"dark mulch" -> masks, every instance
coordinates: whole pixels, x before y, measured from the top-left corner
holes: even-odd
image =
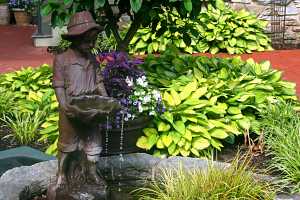
[[[14,139],[11,134],[12,134],[11,130],[2,123],[0,123],[0,151],[1,151],[22,146],[18,141],[14,140]],[[41,143],[36,141],[26,145],[44,152],[47,148],[48,144],[44,143]]]

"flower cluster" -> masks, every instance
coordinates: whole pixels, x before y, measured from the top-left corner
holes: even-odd
[[[116,115],[119,120],[121,115],[125,121],[131,120],[141,115],[156,115],[159,113],[164,112],[165,108],[163,104],[161,96],[159,91],[149,86],[144,71],[138,68],[138,64],[142,64],[142,61],[137,59],[135,60],[129,60],[127,54],[118,52],[112,53],[103,53],[97,56],[97,60],[103,66],[102,74],[104,78],[105,86],[109,95],[110,96],[118,99],[123,108],[121,112]]]
[[[35,0],[9,0],[8,4],[11,9],[23,9],[27,12],[29,13],[32,12],[35,6],[36,2]]]
[[[132,93],[133,85],[128,85],[125,78],[130,77],[134,79],[144,75],[144,72],[136,67],[140,64],[142,64],[142,61],[137,59],[133,60],[129,60],[127,54],[122,52],[114,52],[110,53],[103,53],[99,54],[96,58],[103,68],[102,73],[104,79],[105,86],[110,97],[114,97],[120,99],[128,96]]]

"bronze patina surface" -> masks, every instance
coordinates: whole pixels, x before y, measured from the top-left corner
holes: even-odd
[[[68,33],[62,36],[73,43],[67,51],[57,55],[54,60],[54,66],[53,85],[59,105],[59,129],[58,152],[58,167],[57,178],[53,184],[51,184],[48,190],[48,200],[75,199],[84,199],[84,195],[90,195],[90,199],[100,200],[105,195],[106,185],[105,181],[97,171],[96,167],[102,148],[102,136],[99,121],[106,119],[106,116],[120,108],[117,101],[107,96],[102,76],[94,58],[90,52],[90,50],[94,45],[98,32],[104,29],[96,24],[89,12],[86,11],[75,14],[70,20],[68,27]]]

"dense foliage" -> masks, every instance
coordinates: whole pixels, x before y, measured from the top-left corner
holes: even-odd
[[[267,22],[259,19],[254,15],[244,10],[237,11],[227,6],[221,1],[215,8],[210,5],[209,4],[207,10],[201,12],[196,19],[182,19],[176,10],[165,10],[163,13],[159,15],[160,19],[157,27],[161,27],[160,31],[155,31],[150,28],[139,29],[137,33],[131,42],[129,47],[131,53],[152,53],[163,52],[166,48],[166,44],[171,43],[182,50],[180,51],[191,53],[204,52],[209,52],[213,54],[220,52],[227,52],[230,54],[235,54],[250,53],[254,51],[258,51],[271,50],[270,40],[264,32]]]
[[[182,167],[176,170],[163,171],[162,177],[159,177],[146,188],[141,188],[136,190],[135,193],[139,200],[209,200],[225,200],[232,199],[255,200],[262,199],[269,200],[274,199],[275,194],[273,188],[268,184],[254,179],[252,173],[248,169],[248,165],[247,161],[239,162],[236,158],[229,167],[225,169],[211,164],[207,170],[199,171],[182,169]]]
[[[27,144],[38,138],[41,141],[52,144],[56,139],[58,134],[57,123],[58,119],[57,110],[58,105],[55,98],[54,91],[51,86],[52,70],[47,64],[35,69],[28,68],[13,72],[4,74],[0,76],[0,89],[4,94],[0,99],[1,102],[4,97],[7,97],[7,101],[6,106],[0,107],[0,113],[3,113],[2,118],[7,125],[11,128],[15,137],[19,143]],[[49,153],[54,153],[53,148],[53,146],[46,151]]]
[[[268,154],[272,156],[272,158],[270,161],[271,170],[278,172],[280,172],[281,178],[279,185],[283,187],[288,187],[293,192],[300,193],[300,126],[300,115],[295,111],[294,106],[288,103],[278,102],[279,103],[268,107],[262,114],[262,119],[265,138],[265,142]]]
[[[178,50],[169,46],[164,54],[159,57],[149,55],[145,60],[144,68],[150,83],[159,87],[163,95],[163,99],[167,108],[166,112],[160,116],[156,117],[151,127],[144,129],[145,136],[143,136],[138,140],[137,145],[141,148],[153,151],[155,155],[161,155],[207,156],[212,149],[222,150],[224,142],[235,143],[235,136],[252,133],[261,134],[259,117],[262,110],[266,108],[269,103],[274,103],[279,100],[286,101],[296,101],[295,90],[295,84],[281,80],[281,72],[271,68],[270,63],[266,61],[259,64],[250,59],[246,62],[237,57],[224,59],[217,58],[195,57],[188,55],[179,55]]]
[[[182,18],[195,18],[199,13],[202,7],[204,1],[200,0],[131,0],[113,1],[115,5],[113,5],[108,0],[87,0],[83,1],[73,0],[66,0],[62,1],[58,0],[53,0],[49,1],[45,1],[43,8],[43,15],[51,15],[51,21],[53,26],[61,26],[67,23],[71,15],[79,11],[88,10],[91,12],[98,23],[104,26],[108,35],[113,34],[117,42],[119,50],[126,50],[131,40],[140,26],[147,27],[152,27],[153,30],[160,30],[157,26],[159,19],[159,14],[163,12],[163,8],[176,9]],[[130,16],[132,22],[129,29],[124,38],[121,37],[118,28],[119,27],[118,23],[123,14]],[[214,3],[218,5],[218,0]],[[113,6],[118,8],[113,10]],[[206,3],[211,1],[205,1]]]

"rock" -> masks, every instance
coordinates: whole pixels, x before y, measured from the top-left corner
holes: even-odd
[[[38,163],[32,166],[28,166],[18,167],[10,170],[3,174],[0,179],[0,200],[15,200],[19,199],[19,194],[27,187],[32,185],[39,184],[45,188],[49,185],[51,179],[55,178],[57,167],[57,162],[58,161],[54,160]]]
[[[157,158],[145,153],[136,153],[134,154],[129,154],[122,157],[118,156],[105,157],[101,157],[98,167],[102,174],[106,178],[108,182],[118,186],[135,187],[143,186],[148,180],[152,180],[160,175],[162,169],[175,169],[179,167],[190,170],[206,170],[210,164],[211,164],[222,169],[226,168],[231,165],[227,163],[217,162],[212,162],[202,159],[183,157],[172,157],[164,159]],[[57,168],[57,160],[49,161],[39,163],[29,167],[27,166],[15,168],[4,173],[0,178],[0,200],[14,200],[19,199],[19,194],[23,192],[25,188],[38,188],[34,190],[45,190],[53,179],[54,181]],[[113,199],[120,199],[123,195],[122,193],[118,194],[113,192]],[[290,196],[290,200],[300,200],[298,196]],[[281,195],[276,199],[280,200],[286,197]],[[263,180],[273,180],[269,177],[264,177]],[[38,187],[30,187],[32,186],[38,184]]]

